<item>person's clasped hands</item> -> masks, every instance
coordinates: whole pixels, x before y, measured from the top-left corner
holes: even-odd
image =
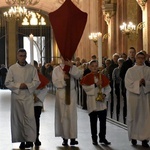
[[[141,85],[145,86],[145,79],[142,78],[140,81],[140,86],[143,86]]]

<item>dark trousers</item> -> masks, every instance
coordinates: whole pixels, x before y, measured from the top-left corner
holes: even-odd
[[[7,89],[5,85],[5,82],[6,76],[1,76],[1,89]]]
[[[87,95],[83,89],[82,90],[82,108],[86,110],[87,108]]]
[[[113,91],[114,91],[113,85],[113,81],[110,82],[111,92],[110,93],[111,97],[110,110],[110,114],[111,118],[113,118],[114,108],[114,95]]]
[[[37,134],[37,136],[36,141],[39,137],[40,123],[40,117],[42,109],[42,107],[40,106],[35,106],[34,109],[35,118],[36,124]]]
[[[122,89],[123,103],[124,101],[123,110],[123,120],[126,125],[127,110],[127,101],[126,94],[126,90],[125,85],[123,80],[121,87]]]
[[[120,110],[120,84],[116,83],[115,84],[115,92],[117,99],[116,109],[116,113],[117,121],[119,120]]]
[[[100,129],[99,127],[99,138],[100,140],[104,140],[106,135],[106,122],[107,110],[104,110],[100,111],[94,111],[89,114],[90,119],[90,123],[91,131],[92,139],[93,141],[97,141],[97,121],[99,118],[99,123],[100,121],[99,125]]]

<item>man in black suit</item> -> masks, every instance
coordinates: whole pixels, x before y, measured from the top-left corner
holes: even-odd
[[[135,59],[136,51],[134,47],[130,47],[129,49],[129,53],[128,58],[123,64],[120,71],[120,76],[122,80],[122,94],[124,102],[123,113],[123,118],[125,125],[126,123],[127,110],[126,97],[126,90],[124,82],[125,75],[128,69],[134,65],[135,63]]]

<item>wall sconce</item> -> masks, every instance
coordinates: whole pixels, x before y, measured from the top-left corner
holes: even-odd
[[[107,38],[108,40],[109,34],[107,33],[102,36],[100,32],[96,32],[98,33],[92,33],[89,35],[89,39],[93,41],[95,44],[96,46],[97,44],[98,39],[101,35],[102,37],[102,42],[104,42]]]
[[[100,32],[96,32],[98,33],[92,33],[89,35],[89,39],[93,41],[97,47],[98,49],[98,59],[99,67],[102,67],[102,33]]]
[[[95,33],[91,33],[89,36],[89,39],[93,41],[97,47],[98,38],[99,39],[100,38],[102,34],[99,32]]]
[[[131,22],[130,21],[127,25],[125,22],[121,25],[120,24],[120,29],[124,35],[125,34],[128,36],[132,34],[134,34],[138,35],[138,31],[142,29],[143,27],[144,29],[144,22],[139,23],[137,26],[135,25]]]

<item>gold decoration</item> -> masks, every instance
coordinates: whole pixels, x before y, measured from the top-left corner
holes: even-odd
[[[99,32],[93,33],[95,32],[92,33],[89,35],[89,39],[93,41],[94,42],[97,47],[98,45],[97,44],[98,40],[101,35],[101,33]]]
[[[145,7],[147,0],[136,0],[139,5],[141,7],[142,11]]]
[[[102,92],[102,86],[100,85],[98,86],[99,90],[96,98],[96,102],[97,101],[103,102],[104,100],[104,96]],[[101,81],[102,80],[101,77],[101,72],[99,70],[99,80]]]
[[[139,30],[143,30],[141,29],[144,28],[145,25],[144,22],[139,23],[137,26],[135,25],[131,22],[130,21],[127,25],[125,22],[121,25],[120,24],[120,29],[122,32],[122,33],[127,35],[128,37],[132,34],[138,35]]]
[[[13,5],[18,6],[22,6],[33,5],[31,6],[38,4],[40,0],[5,0],[5,1],[8,5],[12,5],[15,6]]]

